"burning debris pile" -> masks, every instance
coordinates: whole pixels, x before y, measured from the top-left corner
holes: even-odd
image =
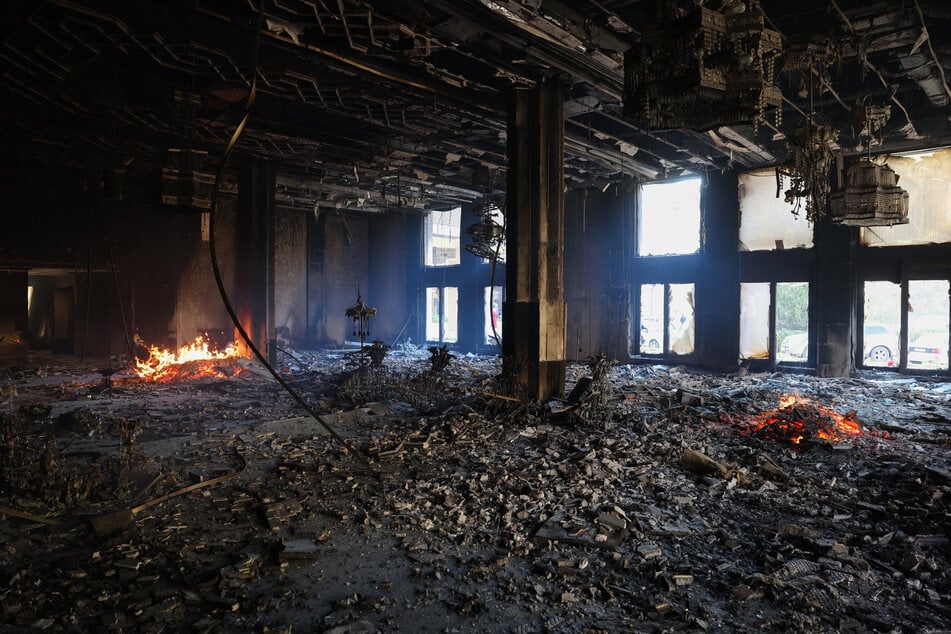
[[[795,395],[782,395],[779,401],[779,408],[759,414],[750,421],[747,431],[752,436],[768,440],[806,446],[817,441],[840,442],[862,434],[863,429],[854,410],[843,415],[828,407],[814,403],[808,399]]]
[[[202,377],[227,377],[234,374],[234,369],[228,367],[229,362],[237,357],[237,351],[233,344],[229,345],[223,350],[212,350],[208,341],[200,335],[193,342],[184,345],[177,351],[173,351],[153,345],[147,348],[148,357],[144,359],[136,359],[134,371],[141,378],[156,382],[163,382],[179,379],[192,379]]]

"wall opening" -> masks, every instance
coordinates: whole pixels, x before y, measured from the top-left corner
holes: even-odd
[[[427,342],[442,343],[454,343],[458,341],[458,287],[427,287],[425,291],[426,295],[426,318],[425,334]]]
[[[642,185],[637,241],[637,255],[644,256],[690,254],[698,252],[700,248],[701,211],[700,202],[701,178],[691,178],[675,181]]]

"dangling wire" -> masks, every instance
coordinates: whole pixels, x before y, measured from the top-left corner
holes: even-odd
[[[236,329],[247,346],[262,365],[306,412],[353,456],[358,458],[368,467],[372,468],[368,457],[353,446],[326,423],[307,401],[290,386],[271,365],[252,340],[240,321],[225,289],[217,259],[215,235],[215,214],[220,186],[228,162],[237,143],[247,126],[256,97],[256,85],[260,47],[261,32],[263,25],[265,0],[260,0],[259,15],[253,52],[253,73],[245,113],[228,143],[218,168],[211,193],[209,214],[209,248],[212,267],[217,287],[223,303]]]

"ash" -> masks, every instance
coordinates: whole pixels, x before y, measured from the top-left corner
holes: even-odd
[[[934,631],[951,629],[948,522],[951,384],[888,374],[833,380],[783,374],[717,375],[677,367],[615,365],[598,378],[597,399],[528,406],[497,392],[500,359],[467,355],[455,358],[435,376],[425,349],[392,350],[372,374],[357,374],[345,353],[296,351],[283,360],[282,373],[334,429],[370,459],[352,457],[272,381],[248,366],[229,376],[153,385],[116,373],[108,390],[90,365],[39,366],[0,375],[4,466],[0,483],[0,623],[12,631],[380,632],[397,631],[512,632],[719,631]],[[854,416],[869,433],[803,448],[743,433],[744,425],[792,390]],[[106,532],[102,516],[132,510],[131,521]],[[568,388],[592,374],[591,366],[570,366]]]

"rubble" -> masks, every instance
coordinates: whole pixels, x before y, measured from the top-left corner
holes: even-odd
[[[372,470],[351,459],[271,381],[250,373],[153,384],[113,374],[110,392],[93,392],[99,376],[76,368],[49,382],[37,371],[0,378],[15,389],[3,409],[4,459],[0,493],[0,624],[41,630],[348,631],[469,631],[870,630],[951,628],[948,523],[951,384],[881,375],[833,380],[782,374],[716,375],[667,366],[601,366],[600,383],[569,407],[587,403],[584,419],[499,397],[500,359],[462,355],[440,370],[438,394],[420,390],[431,361],[424,351],[393,350],[385,356],[386,400],[350,400],[340,389],[354,374],[353,362],[341,353],[294,352],[299,369],[287,376],[342,435],[373,457]],[[793,444],[749,432],[749,423],[775,408],[780,395],[795,392],[864,424],[843,452],[834,441]],[[97,532],[95,522],[121,512],[136,521]],[[592,366],[569,367],[569,386],[592,374]]]

